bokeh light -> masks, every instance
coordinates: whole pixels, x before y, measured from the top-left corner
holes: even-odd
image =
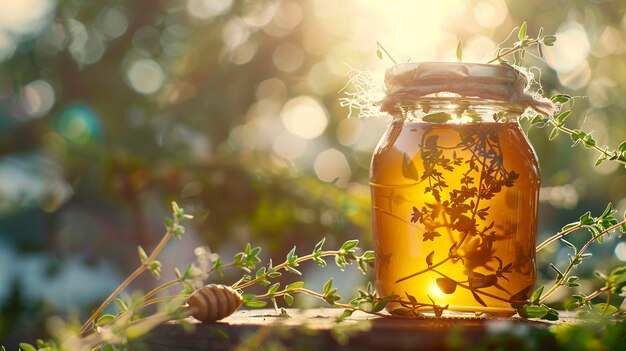
[[[313,139],[321,135],[328,125],[328,119],[327,114],[323,106],[316,100],[309,96],[300,96],[287,101],[284,105],[280,115],[285,128],[294,135],[306,139]]]
[[[334,148],[330,148],[319,153],[316,158],[313,166],[315,173],[320,180],[324,182],[333,182],[338,186],[345,186],[350,179],[351,173],[351,168],[344,154]]]
[[[55,102],[55,95],[53,87],[48,82],[41,80],[37,80],[26,85],[20,100],[25,113],[31,117],[41,117],[47,114],[53,106]]]
[[[75,103],[67,106],[61,111],[56,123],[58,132],[61,135],[69,141],[78,144],[84,144],[93,140],[99,140],[101,137],[101,127],[99,123],[98,118],[95,112],[89,105],[82,103]]]
[[[52,11],[56,5],[56,1],[52,0],[22,0],[18,1],[2,0],[0,3],[0,31],[5,31],[20,36],[28,36],[33,35],[42,29],[47,24],[45,18],[50,16]]]
[[[187,0],[187,10],[190,16],[194,17],[198,19],[205,20],[218,16],[230,10],[233,4],[233,0]]]
[[[139,59],[134,61],[129,65],[126,76],[129,85],[137,92],[143,94],[152,94],[158,91],[161,87],[165,79],[164,73],[160,65],[155,61],[151,59]]]
[[[0,62],[9,59],[14,53],[20,41],[29,39],[42,31],[45,26],[50,22],[51,14],[56,5],[56,0],[23,0],[18,1],[6,0],[0,0]]]

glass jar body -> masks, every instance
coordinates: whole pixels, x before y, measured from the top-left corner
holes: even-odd
[[[515,313],[510,303],[528,298],[536,279],[535,254],[538,197],[540,184],[538,164],[534,151],[516,120],[495,121],[494,117],[503,114],[500,107],[488,106],[472,112],[471,118],[456,118],[438,123],[426,122],[428,116],[412,120],[399,117],[394,120],[376,148],[370,170],[373,228],[377,257],[375,281],[381,295],[398,295],[405,303],[389,303],[386,309],[393,314],[412,314],[417,311],[432,310],[447,306],[446,311],[483,312],[495,315],[511,315]],[[443,108],[429,116],[457,116],[458,105],[446,104]]]

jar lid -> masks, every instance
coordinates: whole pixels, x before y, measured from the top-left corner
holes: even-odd
[[[496,65],[492,64],[466,63],[448,62],[418,62],[414,63],[407,63],[397,64],[388,69],[385,74],[385,81],[388,91],[392,92],[397,89],[401,89],[416,85],[431,84],[435,84],[439,83],[443,85],[450,80],[470,81],[483,84],[514,85],[519,78],[520,73],[512,67],[507,65],[501,64]]]
[[[554,107],[549,100],[535,96],[527,91],[528,80],[525,75],[510,65],[504,64],[490,64],[451,62],[418,62],[398,64],[393,66],[385,72],[386,97],[382,102],[381,110],[387,112],[397,111],[397,103],[428,98],[441,93],[451,93],[462,98],[475,98],[508,103],[523,110],[529,107],[542,114],[546,115],[550,113]]]

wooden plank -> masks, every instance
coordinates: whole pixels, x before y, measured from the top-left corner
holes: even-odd
[[[288,349],[326,350],[425,350],[464,349],[483,345],[503,334],[508,334],[523,341],[524,337],[532,334],[533,342],[539,342],[542,347],[553,350],[558,348],[553,336],[547,329],[554,323],[516,318],[506,319],[492,319],[461,316],[442,318],[411,319],[390,317],[384,318],[358,312],[341,323],[336,323],[335,318],[341,314],[342,309],[328,308],[330,309],[287,310],[289,317],[278,317],[273,309],[253,310],[241,310],[220,322],[209,324],[202,324],[190,318],[194,330],[186,330],[176,323],[165,324],[157,328],[143,342],[132,344],[131,350],[173,351],[178,350],[255,350],[260,345],[278,344]]]

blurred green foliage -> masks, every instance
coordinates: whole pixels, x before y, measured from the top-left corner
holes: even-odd
[[[369,157],[387,121],[346,119],[348,112],[338,105],[339,92],[345,85],[349,68],[384,70],[390,63],[376,60],[376,40],[380,41],[401,60],[454,60],[457,39],[464,40],[463,60],[484,62],[493,56],[493,49],[517,24],[528,21],[528,35],[534,35],[540,26],[559,37],[556,47],[544,50],[546,61],[527,56],[527,64],[539,67],[546,95],[561,91],[578,97],[570,122],[593,131],[598,144],[616,147],[626,136],[625,102],[626,90],[626,7],[618,1],[515,1],[491,0],[401,1],[394,6],[382,1],[284,0],[91,1],[65,0],[32,0],[0,4],[0,314],[0,339],[14,342],[41,325],[44,315],[59,311],[59,296],[74,297],[63,289],[37,294],[59,276],[74,282],[78,277],[99,276],[104,287],[114,287],[120,274],[134,264],[136,244],[149,247],[160,237],[166,204],[176,199],[198,219],[188,228],[213,249],[232,251],[250,241],[265,247],[270,257],[293,245],[312,246],[324,235],[337,242],[350,238],[371,240],[368,180]],[[626,172],[609,162],[593,170],[596,154],[573,148],[561,137],[548,144],[548,130],[530,129],[529,135],[541,162],[543,183],[540,240],[588,210],[599,213],[611,200],[622,213],[626,207]],[[626,245],[610,241],[602,247],[598,268],[609,267],[619,258],[626,261]],[[566,253],[556,247],[541,253],[540,262],[566,262]],[[91,304],[106,292],[71,301],[76,308]],[[75,266],[63,265],[73,255],[82,258]],[[547,264],[538,269],[550,280],[552,274]],[[62,267],[74,267],[76,274],[62,275]]]

